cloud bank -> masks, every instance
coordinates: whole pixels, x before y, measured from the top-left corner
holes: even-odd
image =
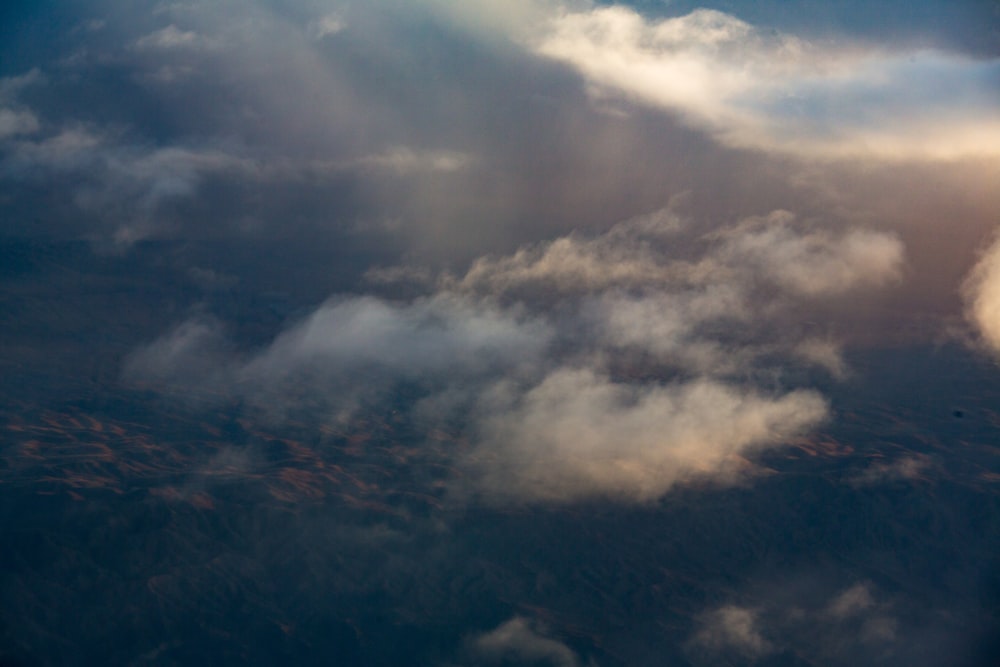
[[[238,399],[275,419],[309,412],[322,418],[348,419],[359,410],[405,409],[427,424],[457,424],[472,446],[454,459],[464,475],[455,481],[457,496],[490,503],[571,502],[597,497],[632,503],[652,502],[680,484],[702,479],[724,484],[740,479],[748,469],[744,457],[781,444],[825,421],[828,401],[785,371],[817,368],[839,378],[846,372],[835,341],[815,339],[791,325],[803,307],[897,280],[903,260],[903,245],[891,234],[860,229],[816,230],[784,211],[741,220],[687,240],[683,257],[674,257],[680,234],[693,225],[673,208],[620,222],[601,235],[573,234],[519,249],[509,255],[479,258],[463,276],[447,273],[426,279],[427,295],[397,302],[371,296],[336,296],[260,349],[239,355],[214,323],[196,318],[134,353],[126,370],[129,379],[198,388]],[[380,282],[429,273],[417,268],[375,272]]]

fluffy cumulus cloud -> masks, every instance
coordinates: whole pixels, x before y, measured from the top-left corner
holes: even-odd
[[[652,20],[623,5],[564,12],[551,21],[549,32],[534,44],[538,52],[576,67],[600,95],[613,92],[680,114],[689,124],[704,128],[728,145],[777,151],[809,157],[946,158],[1000,154],[1000,99],[997,92],[1000,63],[929,50],[898,51],[847,44],[816,43],[757,27],[720,11],[701,9],[680,17]]]
[[[754,331],[767,329],[798,301],[832,299],[862,288],[877,288],[897,282],[902,276],[905,253],[902,241],[893,233],[857,228],[836,232],[800,221],[786,210],[745,219],[692,239],[682,231],[691,226],[673,207],[616,224],[603,234],[594,236],[575,234],[521,248],[509,256],[479,258],[462,277],[446,277],[442,284],[456,291],[532,302],[579,301],[580,325],[611,348],[643,350],[661,361],[700,372],[729,371],[745,368],[746,357],[766,350],[748,343]],[[794,356],[841,375],[846,371],[833,341],[802,340]],[[733,336],[744,336],[743,344],[734,343]]]
[[[856,228],[836,236],[825,230],[797,230],[794,215],[784,211],[777,211],[763,218],[752,218],[733,228],[725,230],[719,235],[724,240],[717,256],[723,265],[748,264],[778,286],[805,295],[818,295],[842,292],[861,285],[878,286],[900,278],[904,251],[901,241],[891,234]]]
[[[660,497],[675,484],[700,475],[725,476],[728,468],[738,467],[734,457],[752,448],[778,444],[805,429],[813,427],[826,416],[826,403],[814,392],[800,391],[772,397],[705,380],[676,385],[656,386],[616,383],[587,370],[558,370],[508,406],[498,405],[502,398],[491,401],[483,426],[482,444],[475,464],[482,470],[480,483],[488,495],[511,500],[529,498],[563,502],[593,495],[644,502]]]

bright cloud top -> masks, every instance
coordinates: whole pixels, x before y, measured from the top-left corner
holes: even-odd
[[[886,159],[950,159],[974,155],[1000,156],[1000,62],[975,60],[933,51],[894,52],[811,43],[794,37],[760,30],[728,14],[702,9],[681,17],[652,22],[629,8],[614,6],[561,14],[551,22],[549,31],[534,45],[539,53],[572,65],[593,85],[595,94],[618,92],[647,105],[665,108],[680,114],[689,124],[709,130],[717,138],[730,146],[769,150],[817,158],[875,157]]]
[[[501,499],[530,497],[550,501],[566,501],[596,494],[638,502],[656,499],[679,482],[701,474],[724,477],[735,456],[756,446],[771,446],[815,425],[827,415],[826,402],[813,391],[795,391],[779,397],[768,397],[709,380],[663,386],[646,386],[615,383],[588,370],[561,369],[506,407],[490,405],[493,415],[484,425],[482,485],[487,494]]]

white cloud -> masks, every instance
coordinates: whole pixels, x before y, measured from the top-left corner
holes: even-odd
[[[651,288],[671,290],[717,286],[731,294],[727,299],[731,312],[738,315],[736,292],[755,283],[768,282],[800,296],[832,296],[863,286],[881,286],[901,278],[905,247],[895,234],[858,228],[835,234],[801,222],[790,212],[778,210],[764,216],[750,217],[704,237],[710,243],[698,260],[689,249],[686,259],[673,258],[675,233],[685,225],[682,218],[669,207],[661,211],[618,224],[602,235],[590,238],[572,234],[549,242],[523,247],[505,258],[486,257],[476,260],[466,274],[453,285],[457,289],[490,294],[516,293],[541,290],[565,293],[594,293],[616,288]]]
[[[423,170],[445,172],[457,171],[467,166],[471,161],[469,156],[460,152],[446,151],[416,151],[407,147],[396,147],[387,151],[361,158],[357,161],[358,165],[404,172]]]
[[[39,129],[40,125],[36,116],[29,111],[0,108],[0,140],[16,135],[33,133]]]
[[[475,261],[466,274],[457,283],[456,288],[480,293],[499,294],[510,291],[542,289],[573,293],[596,292],[616,287],[627,287],[674,282],[685,274],[686,267],[680,264],[669,265],[660,247],[685,225],[682,217],[670,206],[614,225],[608,232],[593,238],[572,234],[551,241],[521,248],[512,255],[498,258],[483,257]]]
[[[751,218],[719,234],[722,244],[711,260],[726,266],[739,265],[749,266],[752,272],[790,291],[809,296],[815,296],[842,293],[863,285],[878,286],[898,279],[901,275],[904,251],[901,241],[892,234],[863,229],[854,229],[837,236],[822,230],[797,227],[795,217],[786,211],[776,211],[763,218]]]
[[[487,495],[504,500],[541,500],[562,502],[597,496],[644,502],[663,495],[676,484],[700,475],[722,476],[736,465],[735,457],[754,449],[775,445],[823,420],[827,413],[826,402],[815,392],[797,391],[774,397],[708,380],[666,385],[639,385],[614,382],[588,369],[557,369],[531,390],[510,400],[501,393],[485,404],[480,444],[470,465],[481,475],[479,486]]]
[[[910,455],[888,462],[876,461],[850,480],[851,484],[857,486],[865,486],[902,481],[912,482],[923,478],[931,465],[930,461],[925,457],[917,455]]]
[[[323,305],[303,321],[289,328],[263,349],[242,358],[235,355],[216,324],[198,319],[187,322],[133,354],[126,368],[126,377],[203,390],[239,397],[277,418],[298,406],[347,415],[365,401],[376,400],[402,380],[424,383],[431,392],[502,373],[513,376],[536,368],[552,334],[546,323],[452,296],[442,295],[405,304],[394,304],[371,297],[341,298]]]
[[[693,639],[693,643],[712,652],[725,652],[734,651],[747,658],[755,659],[774,651],[772,644],[764,638],[759,629],[758,611],[728,604],[703,616],[700,628]]]
[[[494,366],[515,364],[522,359],[535,359],[548,343],[550,333],[546,325],[537,321],[520,321],[511,313],[504,313],[483,305],[444,295],[398,306],[370,297],[335,300],[321,307],[303,322],[277,338],[267,351],[254,358],[244,369],[243,375],[271,377],[293,370],[327,365],[339,370],[368,367],[388,369],[403,376],[418,376],[439,371],[469,372]]]
[[[858,615],[872,608],[876,604],[869,586],[864,583],[859,583],[844,591],[833,599],[827,607],[827,613],[839,619],[844,619]]]
[[[1000,235],[984,252],[964,283],[963,292],[966,302],[966,317],[979,333],[983,343],[995,353],[1000,354]]]
[[[729,372],[744,367],[748,359],[745,350],[716,341],[704,328],[713,326],[724,331],[736,326],[746,326],[755,314],[749,306],[747,295],[735,284],[712,284],[698,288],[659,292],[648,296],[637,297],[611,291],[587,307],[587,314],[607,345],[614,348],[634,348],[650,352],[661,361],[702,373]]]
[[[1000,156],[1000,100],[994,85],[1000,73],[1000,62],[975,60],[933,51],[889,52],[844,45],[817,45],[791,36],[762,31],[732,16],[713,10],[698,10],[681,17],[651,22],[632,9],[617,5],[562,13],[550,20],[549,31],[533,45],[539,53],[577,67],[599,94],[615,91],[645,104],[672,110],[692,125],[703,128],[728,145],[823,158],[859,157],[948,159],[971,155]]]
[[[576,654],[564,644],[541,633],[524,617],[515,617],[492,630],[472,639],[469,644],[472,653],[477,660],[490,664],[510,664],[511,659],[521,663],[550,665],[554,667],[575,667],[581,664]]]
[[[323,16],[309,24],[309,32],[314,39],[320,39],[337,34],[343,31],[347,26],[345,21],[341,15],[334,13]]]
[[[794,585],[783,589],[781,584],[766,589],[765,597],[752,606],[730,604],[714,607],[702,614],[687,647],[696,664],[745,664],[775,653],[796,654],[806,663],[828,665],[857,664],[858,659],[892,655],[899,646],[897,639],[898,622],[892,613],[893,602],[882,597],[871,583],[859,582],[837,592],[812,590]]]
[[[747,455],[777,445],[821,423],[828,414],[826,401],[815,391],[791,388],[762,391],[752,380],[767,375],[771,388],[784,363],[821,365],[838,378],[846,371],[835,340],[802,337],[793,330],[776,338],[772,329],[805,300],[881,283],[898,275],[903,249],[894,236],[861,230],[830,233],[800,226],[786,211],[743,221],[697,240],[703,257],[676,261],[669,254],[685,222],[669,209],[620,223],[598,236],[572,235],[521,249],[506,257],[479,259],[463,277],[448,276],[438,281],[416,273],[436,293],[399,304],[365,296],[334,298],[275,338],[271,344],[243,358],[223,357],[212,367],[203,340],[221,349],[198,322],[173,332],[137,355],[133,368],[169,379],[169,369],[184,369],[181,380],[200,369],[229,392],[277,417],[306,408],[347,417],[360,407],[384,404],[402,382],[420,387],[409,409],[426,424],[459,416],[472,447],[462,462],[468,484],[457,497],[477,497],[493,503],[568,502],[599,496],[626,502],[649,502],[677,485],[701,478],[724,483],[741,479]],[[634,357],[644,369],[654,368],[659,381],[630,379],[628,368]],[[388,281],[394,273],[382,271],[377,276]]]
[[[195,47],[204,43],[204,39],[196,32],[179,29],[175,24],[170,25],[139,38],[135,43],[136,49],[145,50],[159,49],[164,50]]]
[[[810,338],[804,340],[796,345],[793,351],[794,355],[807,362],[825,369],[833,378],[842,379],[848,376],[850,371],[846,362],[843,357],[840,345],[830,339],[820,339]]]

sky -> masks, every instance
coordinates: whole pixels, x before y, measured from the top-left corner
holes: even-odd
[[[34,519],[4,515],[19,555],[0,592],[0,658],[14,664],[55,664],[111,646],[121,664],[182,664],[193,654],[252,664],[338,655],[349,664],[399,664],[380,642],[407,647],[414,664],[829,664],[986,665],[1000,650],[987,639],[1000,624],[998,538],[1000,464],[991,401],[1000,378],[1000,4],[991,1],[595,2],[588,0],[138,2],[17,2],[0,10],[0,187],[6,432],[0,492]],[[171,579],[170,595],[226,578],[258,585],[276,567],[305,592],[256,593],[272,606],[251,613],[239,593],[192,627],[170,625],[183,613],[144,603],[132,632],[112,614],[98,636],[69,633],[56,648],[44,642],[57,618],[121,605],[127,586],[87,536],[39,539],[81,512],[94,527],[125,514],[142,526],[160,503],[204,538],[204,546],[176,546],[159,527],[112,530],[108,541],[129,552],[128,529],[142,534],[149,567],[188,573],[174,555],[240,552],[240,564]],[[84,428],[84,419],[141,430],[160,462],[138,465],[136,439],[66,458],[27,435]],[[587,564],[604,604],[588,608],[579,580],[544,577],[538,557],[565,572],[579,552],[622,561],[653,602],[626,602],[613,574]],[[470,553],[488,553],[483,593],[446,604],[416,585],[447,587],[466,573]],[[28,591],[45,581],[69,589],[99,571],[120,589],[31,606]],[[287,643],[247,653],[228,623],[283,632]],[[731,555],[763,535],[780,545],[752,566]],[[602,524],[625,526],[638,542],[594,547]],[[252,508],[270,518],[231,533],[216,527]],[[698,534],[699,551],[664,551],[670,535]],[[744,497],[740,528],[719,528],[733,497]],[[498,548],[489,545],[520,535],[546,545]],[[134,575],[159,597],[157,569]],[[941,586],[927,573],[947,561],[952,567]],[[110,425],[70,440],[103,439]]]

